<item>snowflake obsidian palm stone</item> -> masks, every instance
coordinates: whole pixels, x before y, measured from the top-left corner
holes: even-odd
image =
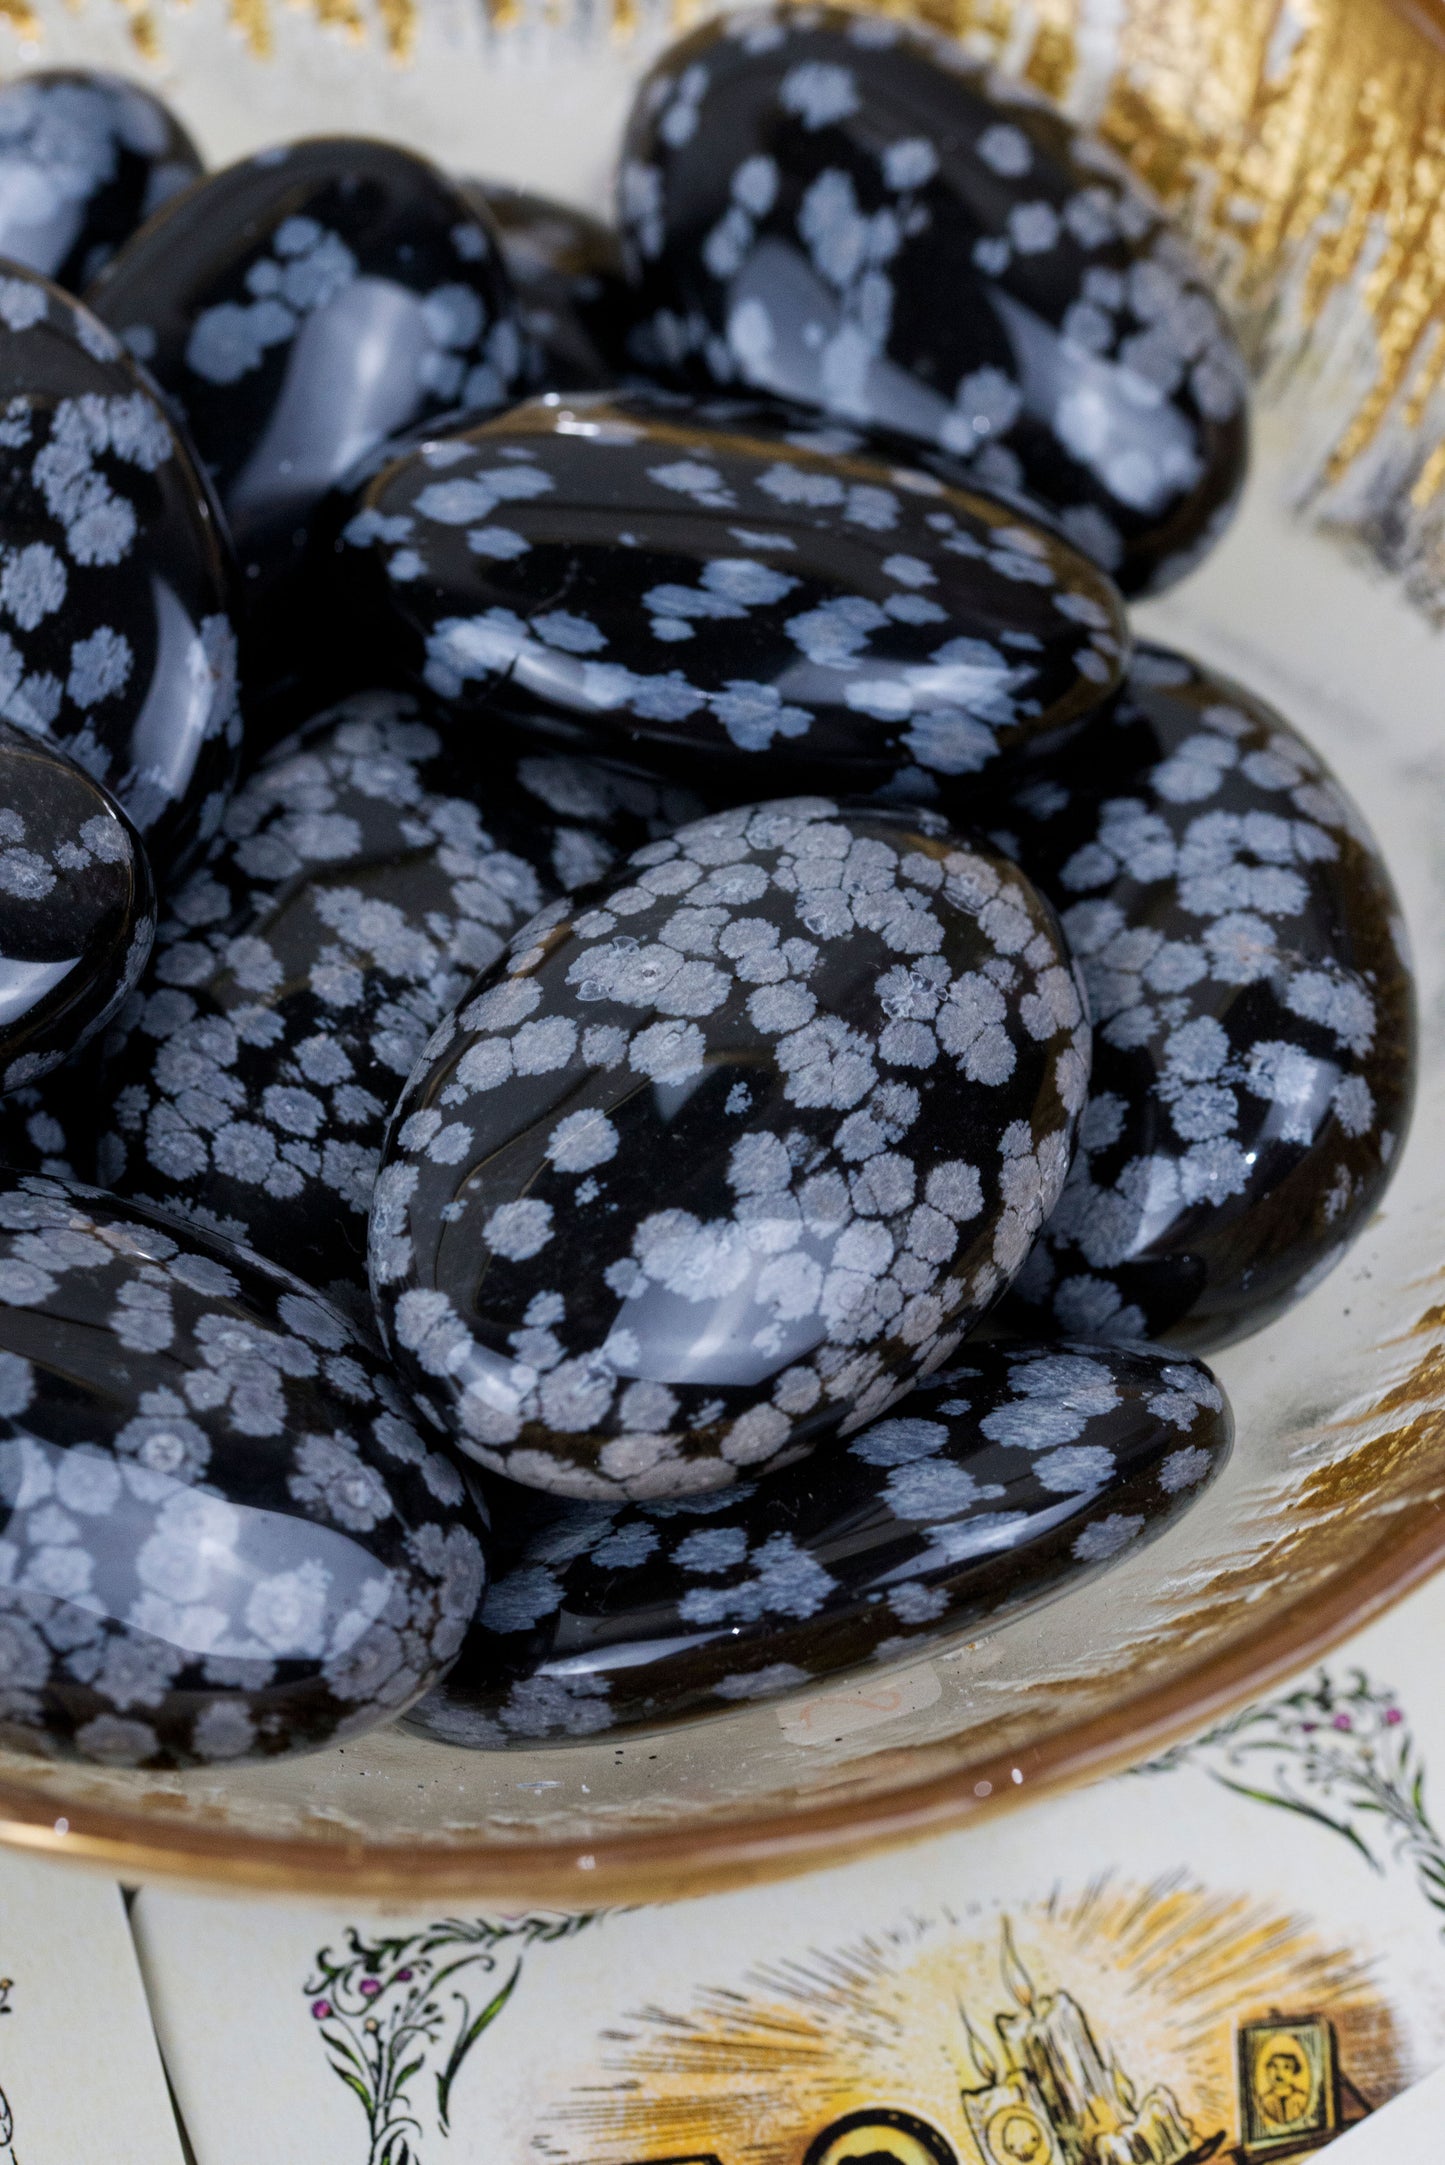
[[[887,1417],[835,1450],[723,1493],[629,1506],[544,1499],[498,1483],[493,1491],[494,1578],[454,1669],[406,1718],[407,1725],[449,1744],[485,1748],[583,1737],[638,1724],[658,1724],[830,1678],[858,1663],[911,1657],[1066,1591],[1166,1529],[1225,1463],[1233,1420],[1216,1381],[1200,1363],[1146,1351],[1065,1343],[1041,1345],[974,1344]]]
[[[339,1315],[287,1273],[183,1225],[74,1184],[8,1172],[0,1178],[0,1733],[8,1743],[123,1765],[171,1766],[269,1756],[309,1748],[375,1725],[427,1689],[456,1651],[482,1587],[482,1552],[456,1468],[417,1432],[389,1373]]]
[[[1070,756],[1050,763],[1013,801],[1005,844],[1054,901],[1089,990],[1094,1026],[1093,1081],[1066,1192],[1014,1295],[1071,1332],[1212,1347],[1257,1329],[1328,1270],[1377,1206],[1398,1151],[1414,1087],[1414,1001],[1397,901],[1372,837],[1316,756],[1274,710],[1232,682],[1164,649],[1141,648],[1112,719],[1097,721]]]
[[[382,1327],[413,1381],[479,1462],[526,1484],[570,1495],[655,1497],[717,1487],[879,1413],[947,1354],[1018,1269],[1062,1185],[1087,1080],[1087,1026],[1051,913],[1013,869],[930,818],[803,799],[717,814],[641,851],[578,908],[562,902],[540,916],[432,1039],[394,1113],[371,1214],[371,1273]]]
[[[56,70],[26,74],[0,88],[0,254],[78,293],[151,213],[201,173],[201,159],[187,133],[160,100],[136,82],[100,71]]]
[[[309,521],[329,487],[386,438],[435,413],[501,401],[520,374],[521,350],[510,290],[493,235],[454,185],[422,158],[385,143],[337,137],[265,151],[214,176],[165,209],[117,258],[87,296],[180,408],[220,496],[242,562],[248,604],[269,603],[274,585],[302,564]]]
[[[753,385],[854,422],[918,440],[968,463],[981,484],[1028,489],[1129,592],[1169,583],[1221,527],[1242,480],[1246,448],[1243,364],[1218,309],[1175,237],[1117,160],[1028,91],[993,78],[955,45],[877,18],[826,7],[733,13],[671,49],[644,84],[633,111],[621,168],[619,212],[643,321],[633,351],[653,369]]]
[[[31,1084],[61,1063],[114,1014],[138,979],[149,955],[155,930],[155,891],[144,847],[115,800],[89,775],[51,747],[0,722],[0,1091]]]
[[[613,384],[626,367],[626,343],[634,311],[616,236],[604,224],[573,207],[498,182],[462,180],[459,188],[498,229],[504,262],[517,295],[518,319],[528,345],[526,379],[535,390],[599,389]]]
[[[563,892],[601,877],[619,856],[697,812],[695,799],[560,756],[508,756],[494,747],[486,785],[403,694],[379,693],[350,700],[271,755],[236,795],[210,859],[170,901],[151,974],[114,1033],[101,1099],[113,1109],[99,1146],[99,1176],[106,1185],[243,1240],[323,1288],[365,1304],[366,1218],[386,1119],[428,1035],[524,921]]]
[[[458,709],[502,712],[527,728],[593,749],[676,762],[739,799],[773,793],[787,777],[837,789],[974,772],[1017,743],[1065,730],[1119,682],[1128,636],[1113,585],[1073,549],[991,499],[838,447],[826,432],[790,430],[781,411],[632,392],[543,398],[413,447],[368,483],[345,533],[358,617],[392,617],[394,662]]]
[[[0,717],[64,750],[120,800],[162,874],[217,828],[234,771],[240,736],[226,558],[205,488],[181,437],[109,332],[81,305],[35,275],[0,269]]]

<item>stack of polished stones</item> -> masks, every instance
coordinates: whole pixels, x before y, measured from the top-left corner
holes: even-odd
[[[925,1649],[1074,1588],[1175,1521],[1227,1457],[1230,1410],[1200,1354],[1261,1326],[1326,1273],[1381,1199],[1410,1110],[1414,1012],[1395,896],[1370,834],[1305,740],[1263,701],[1182,654],[1132,643],[1125,601],[1178,579],[1228,522],[1246,466],[1245,372],[1225,321],[1176,238],[1110,153],[1033,96],[896,22],[822,8],[734,13],[670,51],[641,86],[619,161],[619,237],[577,213],[359,138],[282,145],[215,174],[148,91],[95,73],[36,74],[0,90],[0,1662],[0,1738],[108,1764],[181,1767],[310,1749],[394,1718],[451,1745],[493,1750],[693,1717]]]

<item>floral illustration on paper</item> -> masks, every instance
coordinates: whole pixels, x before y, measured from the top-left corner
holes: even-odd
[[[519,1984],[526,1949],[572,1936],[593,1920],[590,1914],[494,1920],[444,1920],[405,1937],[366,1936],[354,1926],[347,1930],[344,1951],[320,1950],[304,1990],[332,2070],[357,2098],[366,2116],[369,2144],[364,2165],[421,2165],[420,2144],[429,2121],[443,2137],[449,2132],[454,2084],[474,2047],[503,2011]]]
[[[1377,1872],[1391,1861],[1412,1868],[1425,1901],[1445,1918],[1445,1848],[1426,1807],[1424,1765],[1397,1696],[1355,1667],[1338,1680],[1323,1668],[1311,1682],[1277,1698],[1248,1707],[1137,1770],[1144,1775],[1193,1764],[1238,1795],[1306,1817],[1338,1833]]]

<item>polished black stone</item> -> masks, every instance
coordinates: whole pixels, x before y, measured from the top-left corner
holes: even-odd
[[[366,485],[344,537],[357,619],[392,626],[391,659],[456,709],[498,712],[535,732],[597,750],[671,762],[746,800],[801,786],[843,788],[974,772],[1024,740],[1065,730],[1119,682],[1128,637],[1112,584],[1073,549],[993,501],[866,455],[840,454],[826,433],[789,431],[782,415],[637,392],[545,397],[415,446]]]
[[[632,350],[651,371],[758,387],[921,442],[966,462],[980,484],[1028,489],[1129,593],[1170,583],[1219,532],[1242,481],[1246,452],[1243,364],[1229,330],[1186,253],[1117,159],[1028,90],[1002,81],[952,43],[874,16],[815,7],[746,9],[707,25],[665,55],[642,86],[629,125],[620,172],[619,216],[642,323]]]
[[[1413,992],[1397,901],[1372,836],[1315,754],[1274,710],[1225,677],[1159,647],[1141,647],[1113,716],[1094,721],[1065,758],[1044,762],[1007,811],[1010,834],[997,836],[1055,903],[1088,987],[1094,1024],[1093,1077],[1070,1182],[1013,1295],[1020,1327],[1036,1327],[1041,1310],[1067,1332],[1213,1347],[1258,1329],[1329,1270],[1378,1205],[1408,1122],[1415,1066]]]
[[[82,306],[39,277],[0,266],[0,717],[58,746],[110,789],[140,831],[159,875],[186,859],[217,827],[235,769],[240,737],[227,559],[204,484],[182,439],[111,333]]]
[[[270,756],[237,793],[209,859],[170,900],[151,973],[112,1034],[103,1086],[98,1176],[108,1188],[159,1205],[240,1240],[365,1310],[366,1219],[385,1121],[428,1035],[528,917],[564,892],[601,877],[621,855],[697,812],[690,796],[560,756],[508,753],[491,730],[483,781],[457,734],[446,745],[407,694],[372,693],[328,713]]]
[[[482,1551],[457,1470],[414,1426],[390,1373],[338,1314],[287,1273],[184,1225],[89,1189],[39,1176],[1,1173],[0,1194],[0,1735],[7,1744],[118,1765],[177,1766],[293,1753],[375,1726],[428,1688],[457,1649],[482,1588]]]
[[[847,809],[814,797],[719,813],[641,851],[588,898],[544,911],[434,1035],[394,1112],[371,1211],[370,1264],[380,1323],[414,1385],[479,1462],[525,1484],[571,1495],[653,1497],[719,1487],[883,1409],[947,1354],[1016,1272],[1061,1189],[1087,1084],[1088,1029],[1052,914],[1004,859],[960,840],[928,813]]]
[[[1169,1527],[1225,1463],[1233,1422],[1219,1385],[1199,1362],[1148,1351],[1062,1342],[965,1345],[956,1364],[912,1393],[894,1415],[801,1464],[721,1494],[626,1506],[539,1498],[502,1483],[490,1485],[495,1575],[454,1669],[405,1716],[406,1726],[450,1744],[481,1749],[562,1741],[713,1711],[834,1678],[859,1664],[912,1658],[1076,1588]]]
[[[66,1059],[109,1020],[131,991],[148,959],[155,931],[155,892],[145,849],[117,803],[99,783],[54,748],[0,721],[0,1092],[32,1084]]]
[[[503,401],[520,375],[521,346],[510,289],[493,237],[454,184],[424,160],[395,145],[335,137],[266,150],[212,177],[172,204],[124,249],[87,295],[92,305],[134,351],[182,413],[221,498],[242,566],[248,608],[265,608],[277,583],[299,572],[310,519],[330,487],[377,444],[431,414]]]
[[[635,310],[616,235],[600,221],[570,206],[497,181],[461,180],[460,190],[498,229],[505,264],[517,296],[518,317],[528,345],[526,376],[532,389],[596,389],[611,386],[626,369],[626,343]]]
[[[64,69],[33,72],[0,86],[0,255],[79,293],[148,217],[201,173],[202,161],[187,132],[156,96],[135,81],[101,71]]]

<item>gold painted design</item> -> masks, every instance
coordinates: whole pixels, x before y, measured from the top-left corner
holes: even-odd
[[[819,2165],[865,2156],[929,2165],[1182,2165],[1212,2157],[1294,2155],[1340,2127],[1342,2092],[1354,2118],[1399,2090],[1405,2078],[1394,2020],[1367,1955],[1322,1939],[1312,1921],[1243,1894],[1206,1889],[1180,1871],[1143,1885],[1106,1874],[1078,1893],[1055,1892],[1000,1915],[977,1901],[963,1914],[914,1915],[849,1946],[814,1950],[696,1993],[687,2007],[651,2007],[609,2025],[583,2078],[548,2110],[536,2140],[559,2165],[651,2165],[651,2161],[712,2158],[725,2165]]]

